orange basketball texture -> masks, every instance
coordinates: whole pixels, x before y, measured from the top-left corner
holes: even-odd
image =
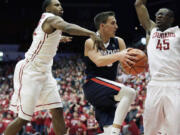
[[[145,71],[147,67],[148,60],[146,55],[142,50],[138,49],[133,49],[129,50],[130,54],[131,52],[137,54],[137,56],[135,57],[139,58],[135,61],[134,61],[135,63],[136,64],[130,67],[125,66],[122,64],[121,64],[123,71],[127,74],[136,75]]]

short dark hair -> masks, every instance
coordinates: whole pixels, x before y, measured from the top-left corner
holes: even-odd
[[[109,16],[115,16],[115,12],[111,11],[105,11],[107,12],[102,12],[97,14],[94,18],[94,23],[97,30],[99,29],[101,23],[106,23],[107,20]]]
[[[46,7],[51,3],[51,0],[44,0],[42,5],[42,9],[44,13],[46,11]]]
[[[169,17],[173,17],[174,18],[175,17],[174,12],[174,11],[168,8],[167,8],[163,7],[165,8],[160,8],[156,13],[160,10],[162,9],[166,9],[168,11],[168,15]]]
[[[169,12],[169,14],[168,12],[169,16],[174,18],[175,17],[174,12],[174,11],[168,8],[167,8]]]

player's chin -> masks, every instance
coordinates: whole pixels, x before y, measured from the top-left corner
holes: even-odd
[[[111,38],[114,38],[115,37],[115,33],[112,33],[111,36]]]
[[[58,16],[63,16],[63,13],[62,12],[58,12]]]

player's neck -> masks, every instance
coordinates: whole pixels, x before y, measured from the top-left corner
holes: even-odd
[[[158,30],[162,32],[166,30],[172,26],[165,26],[163,27],[157,27]]]
[[[104,44],[108,43],[110,39],[111,38],[103,33],[104,32],[99,31],[100,36],[102,39]]]

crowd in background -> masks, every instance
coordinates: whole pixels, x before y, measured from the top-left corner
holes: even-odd
[[[63,101],[64,107],[64,113],[65,121],[68,131],[68,135],[94,135],[102,132],[99,127],[97,121],[95,120],[94,113],[92,106],[86,101],[83,94],[82,85],[86,81],[86,77],[84,72],[85,68],[83,61],[80,56],[67,56],[69,57],[64,56],[54,62],[53,69],[53,74],[57,81],[59,89],[59,92]],[[149,80],[149,72],[142,73],[136,76],[127,75],[123,73],[120,67],[118,69],[118,74],[117,81],[131,87],[135,88],[138,94],[135,101],[131,106],[129,110],[128,114],[123,124],[122,135],[143,135],[143,128],[142,115],[144,110],[143,106],[146,95],[146,86]],[[10,61],[8,62],[4,62],[0,63],[0,135],[1,135],[3,131],[7,126],[17,115],[10,111],[8,109],[10,101],[13,91],[13,77],[14,67],[17,61]],[[30,135],[34,134],[39,135],[55,135],[53,131],[51,119],[51,113],[48,111],[41,111],[34,113],[34,116],[31,122],[24,126],[19,135]]]

